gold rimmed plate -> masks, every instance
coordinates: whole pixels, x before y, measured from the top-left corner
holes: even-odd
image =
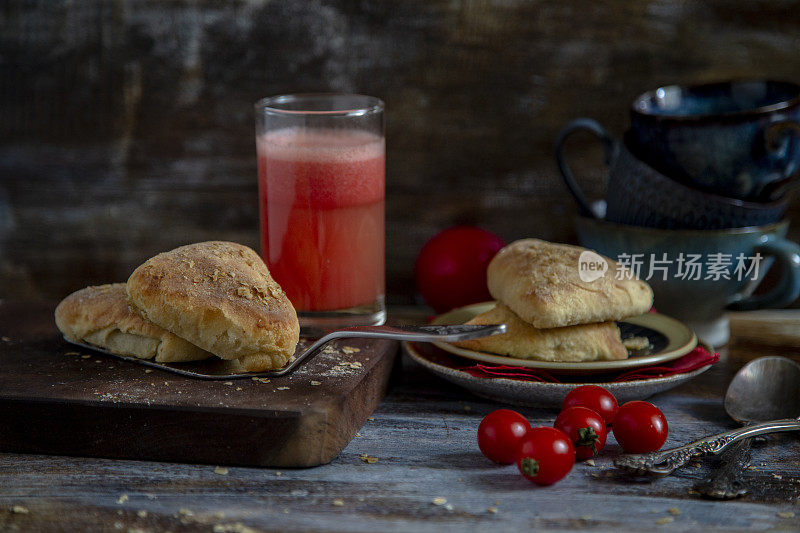
[[[698,340],[693,331],[676,319],[657,313],[649,313],[617,322],[623,339],[634,337],[647,337],[650,345],[648,349],[631,355],[625,360],[580,362],[555,362],[532,359],[522,359],[471,350],[447,343],[439,342],[434,343],[438,348],[467,359],[488,363],[546,370],[553,374],[586,374],[619,371],[669,362],[684,356],[697,346]],[[462,324],[495,306],[495,302],[486,302],[458,308],[439,316],[431,323],[435,325],[450,324]]]

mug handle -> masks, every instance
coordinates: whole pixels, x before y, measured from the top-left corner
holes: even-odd
[[[764,148],[768,154],[772,154],[780,148],[782,138],[789,134],[800,136],[800,124],[797,120],[781,116],[773,116],[763,130]],[[767,195],[770,200],[775,200],[779,198],[800,185],[800,180],[792,180],[787,183],[786,180],[790,180],[798,171],[798,165],[794,163],[787,166],[784,170],[777,186],[773,189],[769,191]]]
[[[774,257],[781,272],[781,276],[776,286],[764,294],[751,296],[734,301],[728,305],[727,309],[735,311],[746,311],[759,309],[784,307],[795,301],[800,295],[800,245],[785,239],[772,236],[768,236],[766,242],[755,247],[754,251]]]
[[[567,138],[577,131],[586,130],[593,134],[601,141],[604,151],[606,165],[610,165],[616,150],[616,141],[601,124],[590,118],[578,118],[566,125],[559,133],[556,142],[555,156],[565,184],[577,203],[581,215],[600,219],[604,218],[593,209],[577,183],[571,170],[566,162],[565,145]]]

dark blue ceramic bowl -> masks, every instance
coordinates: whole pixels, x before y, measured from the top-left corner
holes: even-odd
[[[618,144],[618,151],[611,163],[608,183],[606,220],[629,225],[668,229],[697,229],[701,230],[737,228],[770,224],[780,221],[788,208],[788,199],[770,202],[754,202],[719,196],[689,187],[677,181],[668,178],[638,158],[630,151],[628,141]]]
[[[753,202],[711,194],[688,186],[666,176],[637,157],[630,150],[629,132],[624,143],[613,138],[597,121],[581,117],[569,123],[561,132],[556,143],[556,158],[566,185],[577,202],[581,214],[623,224],[655,228],[707,230],[757,226],[774,223],[781,220],[788,206],[788,199],[769,202]],[[606,194],[606,213],[596,213],[575,179],[566,161],[566,139],[573,133],[581,130],[590,132],[598,138],[605,149],[609,173]]]
[[[631,149],[651,166],[666,175],[693,187],[722,196],[760,201],[780,198],[791,188],[800,163],[800,85],[788,82],[758,80],[723,82],[692,86],[666,86],[643,94],[634,101],[631,110]]]

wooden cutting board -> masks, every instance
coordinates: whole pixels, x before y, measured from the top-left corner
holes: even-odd
[[[335,348],[319,354],[289,375],[264,382],[247,379],[224,381],[197,380],[119,360],[69,345],[62,339],[53,322],[54,304],[0,302],[0,451],[217,464],[282,467],[308,467],[327,463],[336,457],[372,413],[386,391],[398,344],[392,340],[345,339],[329,344]]]

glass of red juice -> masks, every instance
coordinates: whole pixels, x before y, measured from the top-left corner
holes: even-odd
[[[383,102],[375,97],[344,94],[298,94],[265,98],[256,103],[256,136],[262,256],[274,278],[286,292],[297,311],[303,333],[311,335],[355,325],[378,325],[385,321],[384,239],[385,153]]]

